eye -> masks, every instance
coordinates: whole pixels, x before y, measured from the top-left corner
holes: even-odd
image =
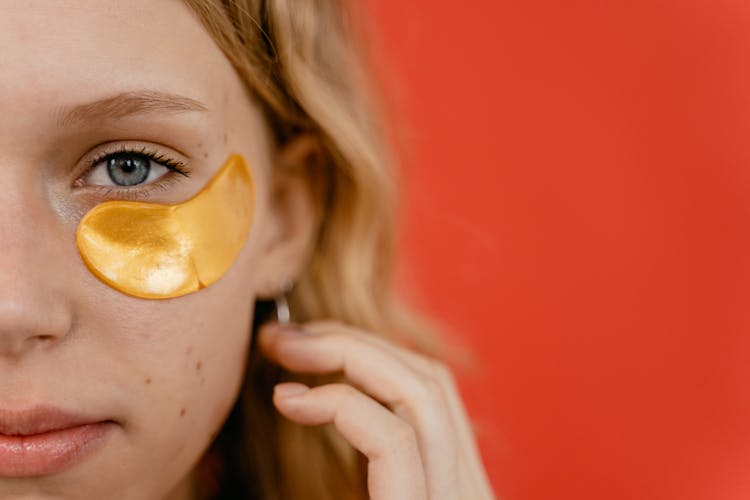
[[[183,173],[180,169],[180,165],[165,158],[150,153],[130,151],[122,151],[108,154],[94,161],[86,177],[86,183],[91,185],[106,186],[134,186],[150,183],[160,178],[172,170]]]

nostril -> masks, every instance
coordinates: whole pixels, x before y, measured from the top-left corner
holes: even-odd
[[[44,293],[43,289],[32,289],[30,282],[28,288],[19,293],[3,295],[4,287],[0,284],[0,357],[7,355],[16,355],[39,348],[50,347],[56,344],[69,333],[73,321],[72,312],[68,307],[65,301],[56,297],[51,300],[48,293]]]

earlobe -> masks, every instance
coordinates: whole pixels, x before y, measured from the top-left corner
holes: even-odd
[[[324,210],[324,205],[328,184],[324,151],[317,136],[310,134],[300,134],[279,147],[275,153],[272,167],[270,192],[271,232],[266,251],[264,268],[268,281],[257,294],[260,299],[271,299],[278,295],[280,284],[286,280],[296,281],[312,256],[315,248]]]

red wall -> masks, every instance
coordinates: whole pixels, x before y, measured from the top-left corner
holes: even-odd
[[[577,499],[750,499],[750,13],[748,0],[371,0],[388,55],[401,81],[400,110],[411,120],[413,153],[406,193],[404,280],[420,283],[422,303],[478,353],[483,368],[461,378],[469,408],[482,427],[482,449],[498,493],[508,500]]]

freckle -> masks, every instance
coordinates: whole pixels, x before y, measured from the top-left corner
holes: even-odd
[[[203,157],[205,158],[203,159],[207,159],[209,157],[208,153],[204,153]]]
[[[151,384],[152,380],[150,377],[148,378],[146,378],[144,382],[146,383],[144,384]]]
[[[182,408],[180,412],[180,416],[184,416],[186,413],[186,409],[184,408]]]
[[[228,142],[228,135],[225,131],[224,136],[224,144],[227,144]]]
[[[199,373],[202,367],[202,361],[199,360],[196,364],[196,371]]]
[[[201,382],[200,382],[201,384],[205,383],[206,380],[205,377],[201,377]]]
[[[188,347],[186,351],[186,354],[191,354],[193,350],[193,346],[192,345]]]

